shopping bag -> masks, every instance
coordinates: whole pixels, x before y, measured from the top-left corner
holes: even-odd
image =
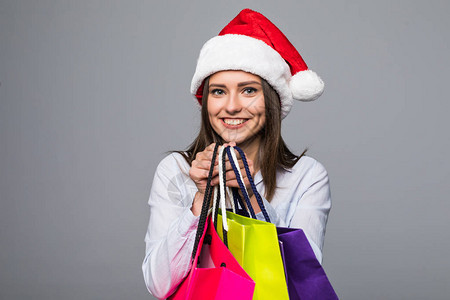
[[[338,299],[338,298],[321,265],[318,261],[302,229],[288,228],[277,227],[277,231],[281,253],[285,270],[286,280],[288,284],[289,298],[293,300],[299,299],[303,300],[316,299]],[[258,203],[264,214],[263,202],[259,200],[261,197],[256,189],[245,158],[243,151],[237,147],[234,147],[241,155],[252,190],[258,200]],[[234,192],[236,203],[241,203],[241,208],[243,205],[242,201],[237,193]],[[244,187],[240,184],[242,193],[245,199],[247,195]],[[234,166],[233,168],[238,177],[239,169]]]
[[[285,262],[289,295],[291,300],[314,300],[312,299],[334,300],[338,298],[321,265],[318,261],[302,229],[288,228],[277,227],[278,238],[282,244],[282,254]]]
[[[199,299],[212,300],[222,300],[229,299],[248,300],[252,299],[254,291],[255,283],[239,264],[218,236],[211,219],[208,215],[212,194],[211,181],[214,166],[213,162],[211,166],[205,191],[205,196],[200,217],[195,240],[192,258],[192,266],[188,276],[184,279],[175,292],[167,299],[180,300],[195,300]],[[218,145],[215,146],[212,162],[215,161]]]
[[[178,288],[176,292],[167,299],[178,300],[194,300],[198,299],[205,300],[211,299],[218,300],[227,300],[231,299],[244,300],[252,300],[255,283],[239,264],[223,243],[217,234],[211,221],[210,217],[208,217],[208,223],[205,228],[205,232],[200,240],[201,248],[199,245],[190,273]]]
[[[231,212],[226,212],[228,224],[228,246],[230,251],[243,268],[254,281],[256,285],[253,299],[263,300],[268,299],[289,299],[283,264],[275,225],[270,223],[238,215]],[[220,212],[218,218],[218,227],[217,231],[222,237],[222,217]]]
[[[218,215],[217,224],[217,231],[222,239],[224,238],[222,223],[222,213],[226,218],[228,229],[226,233],[229,250],[255,283],[255,290],[253,299],[262,300],[285,299],[289,299],[283,264],[275,225],[271,223],[258,220],[242,216],[226,210],[222,209]],[[225,181],[224,177],[225,173],[219,168],[220,173],[219,177],[221,182]],[[225,153],[232,155],[228,146]],[[229,159],[232,165],[236,160]],[[225,156],[221,156],[223,161]]]

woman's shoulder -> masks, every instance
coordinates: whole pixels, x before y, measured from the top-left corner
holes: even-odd
[[[327,172],[324,166],[318,161],[316,159],[309,156],[302,156],[291,169],[285,169],[278,173],[277,180],[277,191],[272,201],[275,206],[282,203],[295,203],[294,207],[296,207],[298,199],[302,198],[304,194],[309,190],[311,194],[315,189],[322,188],[328,189],[329,181]],[[281,208],[286,206],[280,206]]]
[[[172,173],[175,171],[180,171],[184,173],[189,173],[190,166],[184,157],[180,153],[176,152],[171,152],[160,161],[157,167],[156,172],[168,172]]]
[[[288,173],[293,173],[294,176],[302,178],[306,177],[327,176],[327,172],[325,167],[324,166],[324,165],[314,158],[309,156],[303,155],[291,169],[287,170]]]

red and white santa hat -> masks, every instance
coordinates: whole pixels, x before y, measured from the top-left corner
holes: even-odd
[[[191,83],[191,92],[197,99],[200,105],[203,91],[203,82],[205,78],[217,72],[227,70],[242,70],[259,76],[267,81],[277,92],[280,98],[282,119],[288,114],[293,104],[293,100],[310,101],[317,99],[323,92],[324,83],[316,73],[309,69],[299,53],[286,37],[273,23],[260,13],[245,8],[215,37],[206,42],[202,48],[198,60],[196,70]]]

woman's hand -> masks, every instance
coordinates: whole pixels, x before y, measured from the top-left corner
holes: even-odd
[[[194,181],[198,191],[195,195],[191,209],[191,210],[196,217],[200,214],[208,178],[209,172],[211,166],[211,162],[215,146],[215,142],[206,147],[204,151],[197,153],[194,161],[192,161],[191,167],[189,173],[190,178]],[[212,176],[217,178],[218,172],[218,159],[216,155],[216,159],[214,163],[215,167]]]
[[[198,216],[201,212],[208,177],[215,145],[214,143],[206,147],[204,151],[197,153],[195,159],[192,163],[189,173],[190,178],[193,180],[198,190],[194,198],[191,210],[195,216]],[[238,165],[244,180],[244,184],[251,199],[255,212],[259,211],[258,206],[253,204],[255,201],[251,187],[244,166],[242,159],[239,153],[235,152],[238,159],[236,165]],[[235,187],[240,190],[236,177],[227,155],[225,164],[226,170],[226,186],[231,187]],[[212,176],[211,185],[212,186],[218,185],[220,180],[218,176],[219,171],[218,168],[218,160],[220,159],[217,154],[214,164],[214,168]],[[253,161],[247,158],[247,160],[251,174],[254,175]],[[220,147],[233,146],[237,145],[233,142],[223,145]]]
[[[189,173],[190,178],[193,180],[200,194],[204,194],[206,189],[207,181],[211,165],[211,161],[213,156],[213,152],[215,147],[215,142],[207,147],[206,146],[205,150],[196,154],[195,160],[192,161],[191,167]],[[218,175],[218,167],[217,169],[218,162],[218,158],[216,155],[215,166],[212,176],[214,177]]]

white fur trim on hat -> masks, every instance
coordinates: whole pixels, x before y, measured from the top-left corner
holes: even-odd
[[[323,93],[324,87],[324,83],[320,77],[312,70],[304,70],[306,71],[301,71],[294,75],[291,79],[289,85],[294,99],[304,101],[312,101],[318,98]]]

